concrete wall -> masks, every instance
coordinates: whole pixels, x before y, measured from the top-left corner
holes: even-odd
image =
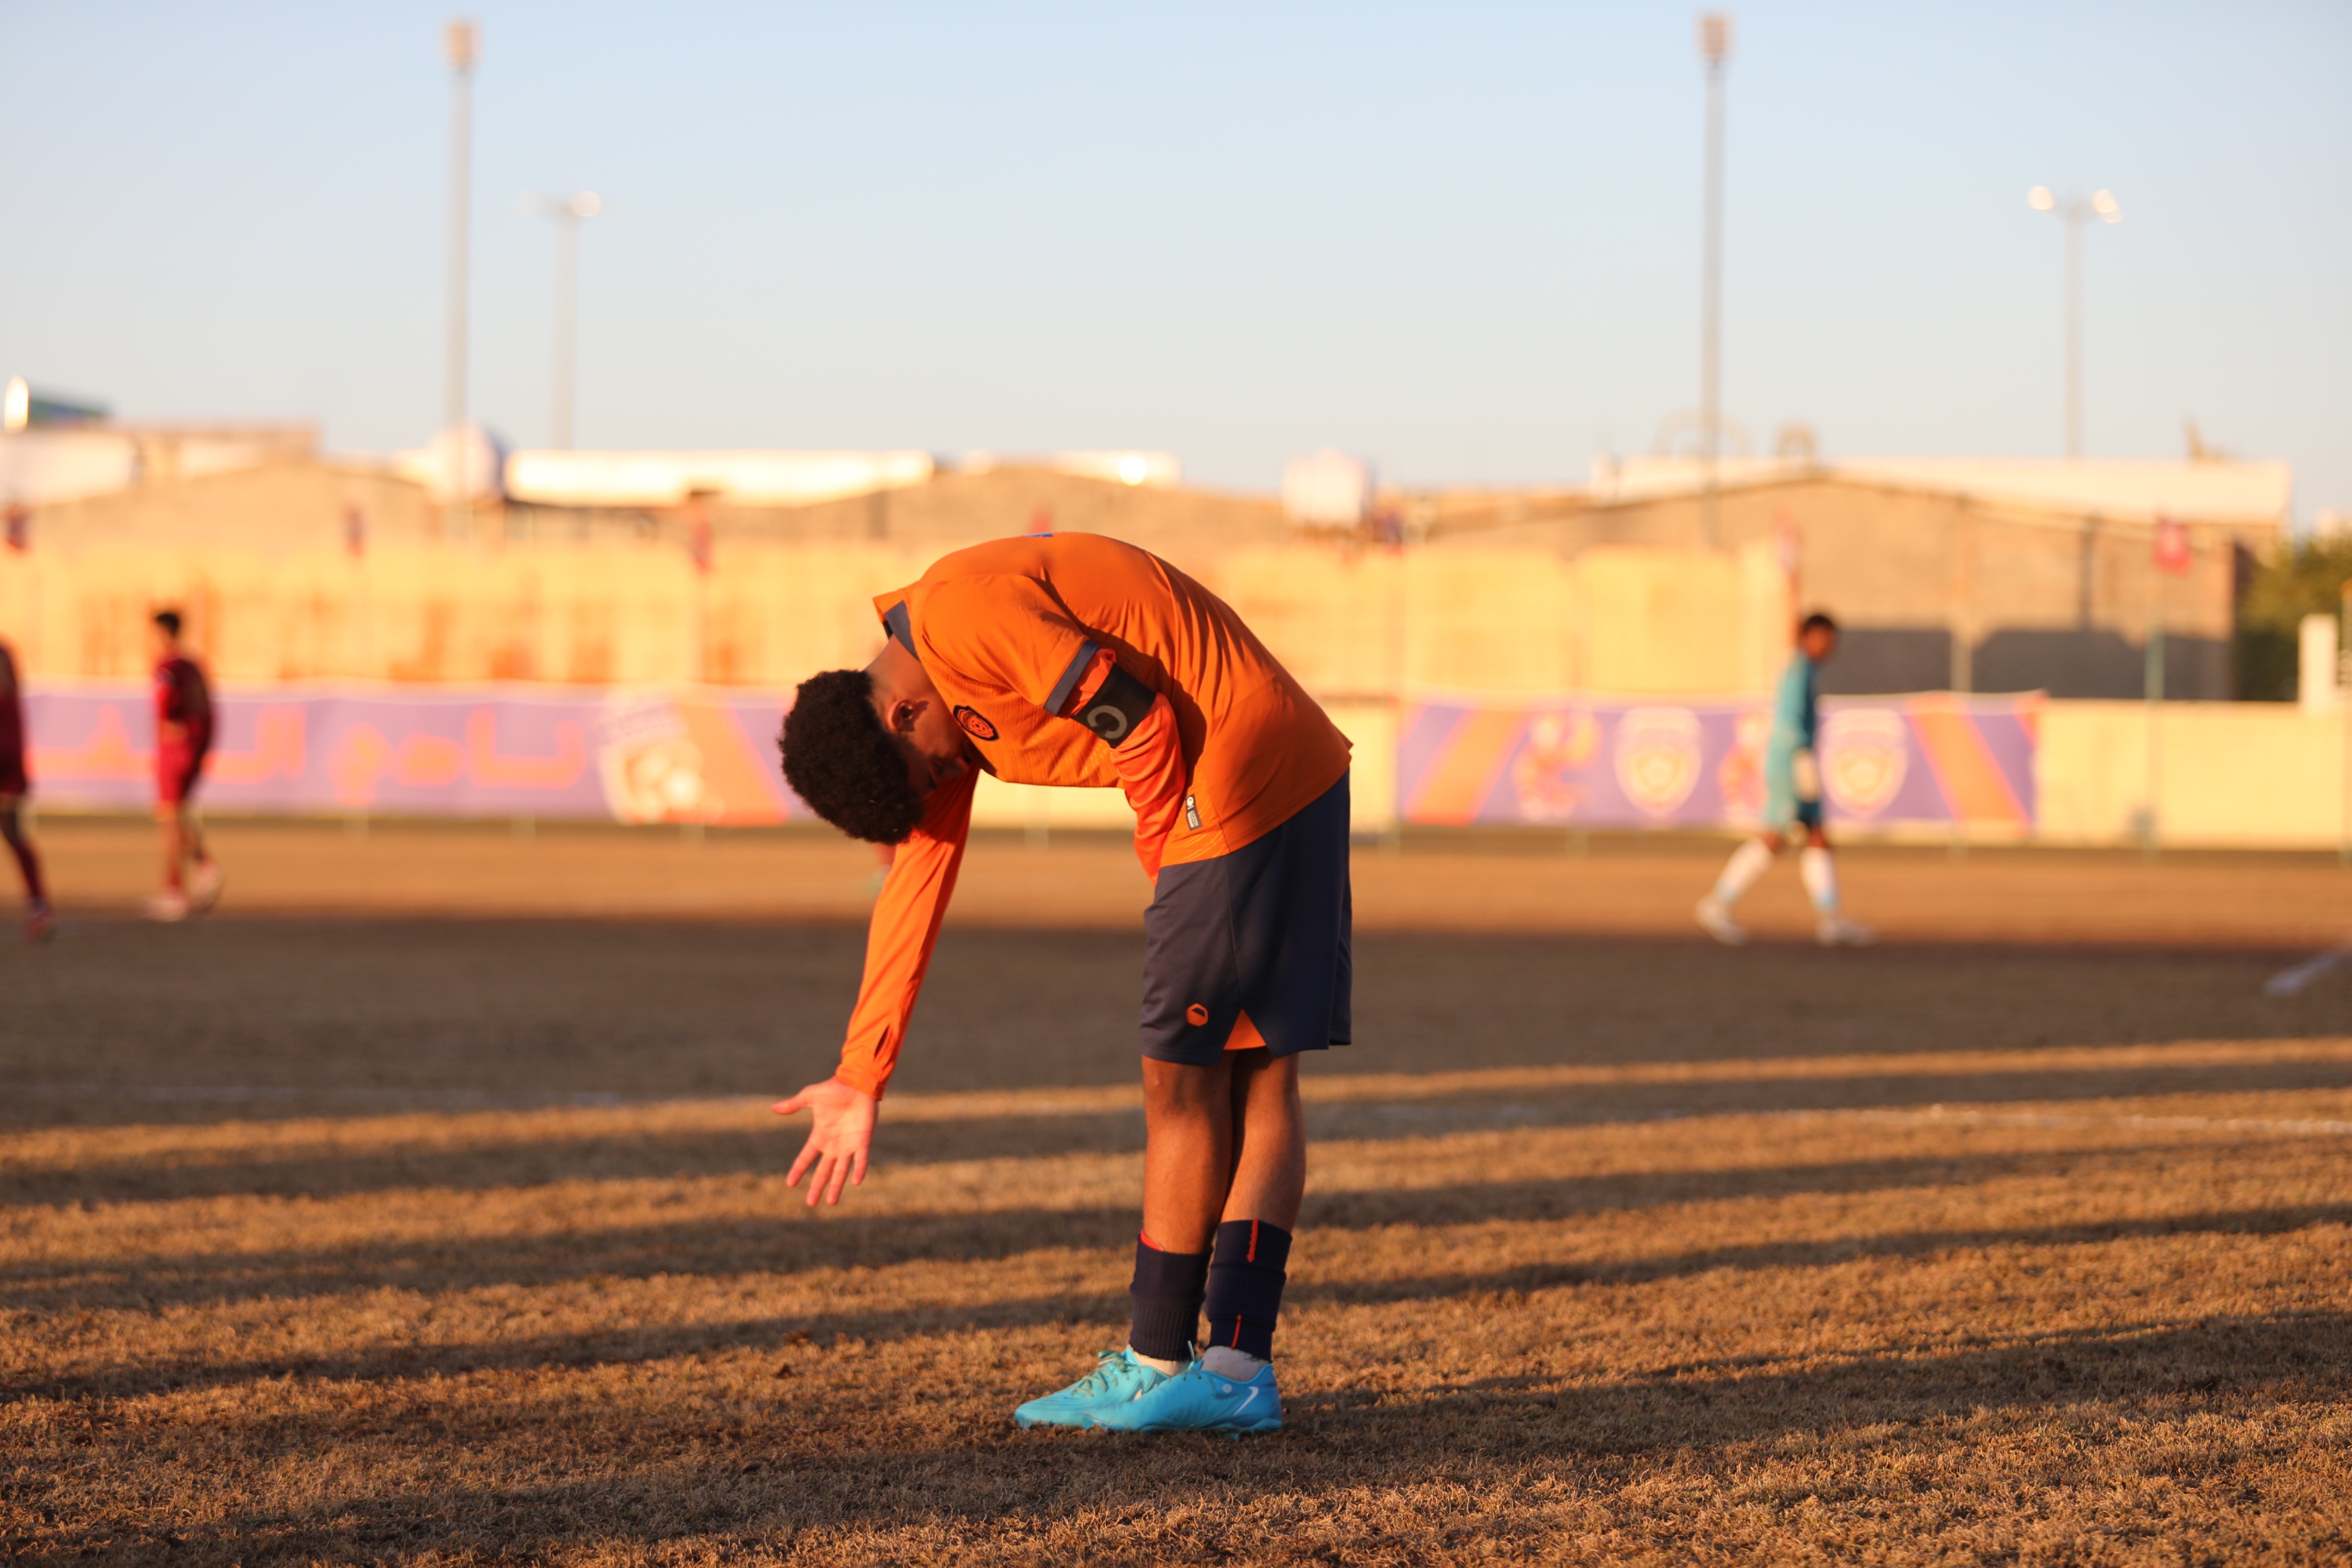
[[[2345,714],[2308,714],[2290,704],[2165,702],[2156,726],[2159,747],[2151,773],[2150,710],[2145,702],[2060,701],[2050,704],[2042,718],[2038,757],[2039,840],[2051,843],[2123,844],[2139,841],[2153,801],[2163,843],[2181,846],[2325,848],[2337,844],[2346,826],[2345,763],[2348,741]]]
[[[656,542],[485,548],[415,543],[373,546],[362,555],[315,548],[280,552],[121,545],[0,555],[0,626],[32,678],[135,678],[148,667],[146,619],[157,605],[183,607],[194,644],[220,679],[240,683],[309,679],[788,686],[822,668],[865,663],[879,644],[870,597],[913,580],[940,549],[887,542],[730,542],[703,575],[682,550]],[[1769,553],[1598,547],[1571,561],[1535,549],[1377,552],[1296,542],[1234,550],[1193,563],[1311,689],[1330,698],[1391,697],[1413,688],[1532,693],[1579,688],[1648,692],[1764,690],[1786,658],[1790,601]]]

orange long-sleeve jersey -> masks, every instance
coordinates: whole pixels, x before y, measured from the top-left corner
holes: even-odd
[[[1228,605],[1172,566],[1138,548],[1102,536],[1069,533],[992,542],[944,556],[911,585],[874,599],[885,628],[915,656],[966,733],[978,765],[1009,783],[1123,789],[1138,816],[1138,853],[1147,870],[1226,855],[1271,831],[1334,785],[1349,767],[1349,742]],[[935,792],[916,831],[899,847],[872,917],[864,976],[835,1078],[878,1098],[896,1063],[968,839],[974,774]],[[1113,746],[1077,715],[1117,670],[1150,690],[1150,709]]]

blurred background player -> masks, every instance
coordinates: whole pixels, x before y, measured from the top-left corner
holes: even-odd
[[[167,609],[154,615],[157,809],[164,858],[164,889],[147,902],[149,918],[173,921],[210,910],[218,900],[223,879],[193,813],[193,796],[215,733],[212,693],[200,666],[188,656],[181,641],[183,622],[177,611]]]
[[[1162,560],[1107,537],[1080,534],[1003,540],[947,555],[907,589],[876,597],[886,646],[866,669],[825,672],[801,685],[782,737],[786,779],[818,815],[857,837],[898,846],[873,916],[862,987],[836,1074],[773,1107],[814,1112],[814,1125],[787,1179],[795,1186],[811,1169],[810,1204],[863,1180],[883,1088],[892,1070],[961,860],[979,769],[1021,784],[1123,789],[1137,816],[1136,851],[1156,891],[1147,913],[1141,1039],[1148,1139],[1129,1342],[1066,1389],[1019,1406],[1018,1425],[1265,1433],[1281,1426],[1271,1345],[1306,1173],[1297,1054],[1350,1039],[1348,741],[1227,605]],[[1205,1305],[1209,1348],[1195,1341]]]
[[[1767,800],[1763,831],[1735,849],[1712,891],[1696,907],[1698,922],[1717,941],[1731,946],[1746,942],[1748,932],[1732,918],[1737,903],[1773,863],[1792,826],[1802,828],[1805,845],[1800,855],[1800,875],[1817,914],[1817,937],[1822,945],[1865,945],[1874,933],[1845,918],[1841,910],[1835,860],[1823,826],[1820,767],[1817,755],[1819,668],[1836,650],[1839,628],[1830,616],[1817,612],[1805,616],[1799,628],[1796,650],[1779,683],[1766,758]]]
[[[25,806],[30,789],[26,757],[26,736],[18,674],[11,648],[0,642],[0,833],[18,865],[27,898],[26,941],[38,942],[53,935],[53,913],[47,899],[40,866],[25,822]]]

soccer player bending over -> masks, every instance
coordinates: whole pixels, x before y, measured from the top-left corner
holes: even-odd
[[[218,900],[223,880],[192,811],[194,794],[213,739],[214,717],[210,688],[200,666],[187,656],[181,640],[182,616],[168,608],[152,617],[157,662],[153,672],[156,726],[157,816],[163,841],[164,877],[163,889],[146,902],[149,919],[173,921],[208,911]]]
[[[27,942],[39,942],[53,935],[54,917],[46,894],[39,860],[25,827],[25,803],[30,789],[26,759],[26,741],[19,681],[12,650],[0,642],[0,835],[16,861],[26,890],[27,904],[26,935]]]
[[[1830,616],[1817,612],[1805,616],[1799,628],[1796,652],[1780,680],[1766,760],[1768,795],[1763,831],[1738,846],[1711,892],[1698,902],[1696,914],[1703,928],[1726,945],[1744,944],[1749,933],[1732,918],[1736,904],[1773,863],[1792,826],[1803,829],[1805,846],[1800,856],[1800,875],[1817,913],[1817,938],[1823,946],[1864,945],[1874,940],[1873,931],[1845,918],[1841,911],[1835,864],[1823,824],[1817,747],[1819,667],[1834,654],[1840,630]]]
[[[1146,916],[1141,1031],[1147,1144],[1129,1341],[1069,1387],[1019,1406],[1018,1424],[1152,1431],[1272,1432],[1281,1424],[1271,1343],[1306,1173],[1297,1054],[1350,1039],[1348,741],[1227,605],[1167,563],[1113,539],[1080,534],[1002,540],[947,555],[908,588],[875,598],[887,644],[866,669],[821,673],[802,685],[781,737],[786,779],[819,815],[856,837],[898,846],[873,916],[862,984],[837,1071],[773,1108],[813,1110],[815,1123],[787,1179],[830,1204],[865,1174],[879,1100],[898,1053],[968,837],[977,769],[1019,784],[1122,789],[1137,816],[1136,852],[1156,889]],[[1205,1301],[1207,1348],[1196,1338]]]

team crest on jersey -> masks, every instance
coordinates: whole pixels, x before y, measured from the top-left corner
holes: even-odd
[[[960,705],[952,709],[953,717],[961,727],[977,739],[987,742],[993,742],[999,738],[999,732],[992,723],[971,707]]]
[[[1854,816],[1874,816],[1891,805],[1907,775],[1909,750],[1908,726],[1899,711],[1885,709],[1844,709],[1824,716],[1822,742],[1823,785],[1832,804]]]
[[[1646,707],[1629,710],[1619,721],[1613,759],[1618,783],[1628,799],[1638,808],[1651,816],[1664,816],[1680,806],[1692,793],[1702,773],[1701,725],[1696,715],[1686,708]]]

